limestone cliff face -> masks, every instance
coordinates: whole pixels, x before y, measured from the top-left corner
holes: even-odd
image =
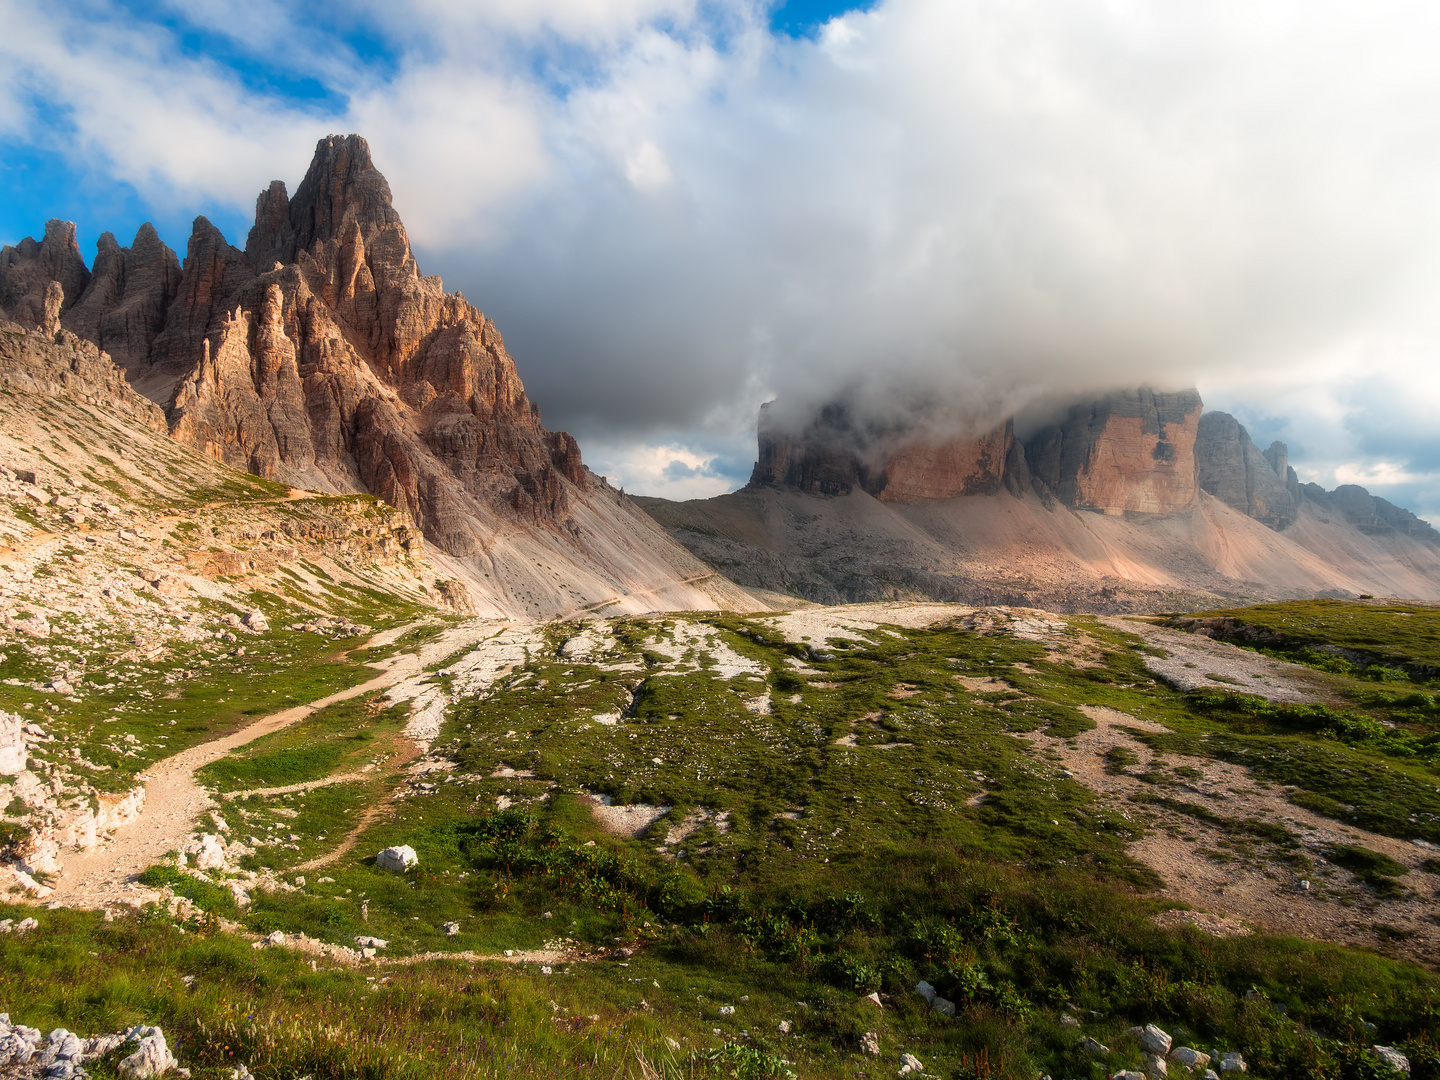
[[[1005,481],[1007,460],[1017,447],[1009,421],[977,436],[959,436],[947,439],[916,435],[903,431],[868,429],[856,423],[850,410],[840,403],[825,406],[798,436],[790,433],[771,419],[768,406],[763,406],[758,431],[759,455],[750,483],[752,487],[790,487],[816,495],[841,496],[858,489],[886,502],[909,502],[996,493]]]
[[[754,487],[775,486],[795,488],[810,494],[830,496],[846,495],[857,489],[867,490],[871,482],[872,468],[866,459],[871,451],[875,436],[857,425],[850,409],[842,402],[824,406],[801,432],[793,433],[775,418],[772,403],[761,406],[757,432],[758,458],[749,484]]]
[[[126,372],[142,373],[148,366],[152,347],[165,325],[167,313],[178,292],[182,270],[174,252],[162,243],[152,224],[141,225],[130,248],[121,247],[110,232],[103,233],[98,241],[96,257],[87,286],[61,318],[65,328],[109,353]]]
[[[1298,479],[1288,465],[1288,447],[1276,441],[1263,453],[1251,439],[1247,430],[1228,413],[1212,412],[1201,417],[1195,448],[1200,488],[1207,493],[1276,530],[1282,530],[1297,519],[1299,504]]]
[[[1063,422],[1043,429],[1026,443],[1026,459],[1032,472],[1065,506],[1109,512],[1171,513],[1190,505],[1198,495],[1194,446],[1203,403],[1196,392],[1163,393],[1144,389],[1113,394],[1096,402],[1074,406]]]
[[[41,243],[28,240],[0,256],[0,309],[18,319],[45,323],[47,312],[121,362],[133,387],[164,407],[172,437],[231,465],[301,487],[330,492],[368,491],[405,510],[436,548],[465,561],[482,599],[504,612],[550,614],[589,605],[708,606],[715,596],[688,584],[711,576],[648,518],[586,469],[573,437],[544,429],[494,323],[459,294],[446,294],[439,279],[421,275],[386,181],[374,165],[365,139],[353,136],[320,139],[309,170],[292,197],[278,180],[257,198],[256,219],[242,252],[203,217],[196,219],[182,268],[147,225],[129,250],[102,236],[93,277],[80,261],[71,224],[51,222]],[[754,603],[727,584],[715,587],[732,607]]]
[[[1014,446],[1013,425],[1009,421],[977,437],[959,437],[941,442],[921,441],[903,444],[887,457],[884,469],[884,482],[877,494],[882,501],[907,502],[996,493],[1002,488],[1007,460]]]

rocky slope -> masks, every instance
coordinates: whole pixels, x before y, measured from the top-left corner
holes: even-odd
[[[743,584],[828,603],[912,597],[964,602],[1017,603],[1063,610],[1157,610],[1227,601],[1368,593],[1440,600],[1440,534],[1414,515],[1352,486],[1330,493],[1298,482],[1283,443],[1262,452],[1235,418],[1221,412],[1202,415],[1199,394],[1140,390],[1072,407],[1063,419],[1020,441],[1008,422],[986,436],[936,444],[900,433],[866,434],[847,410],[829,409],[794,437],[761,415],[759,463],[745,491],[686,504],[641,499],[647,510],[696,555]]]
[[[0,254],[0,312],[53,338],[60,328],[103,349],[117,360],[136,389],[164,408],[169,433],[181,443],[256,475],[324,493],[370,492],[404,511],[473,591],[475,606],[502,614],[556,614],[599,606],[631,610],[724,606],[751,610],[756,602],[694,560],[621,495],[585,467],[573,437],[545,429],[493,322],[458,294],[446,294],[438,278],[421,276],[389,189],[362,138],[333,136],[320,140],[311,167],[291,198],[279,180],[258,197],[255,222],[242,252],[203,217],[196,220],[182,269],[147,224],[128,249],[102,235],[93,271],[84,267],[72,224],[51,221],[41,241],[28,240]]]

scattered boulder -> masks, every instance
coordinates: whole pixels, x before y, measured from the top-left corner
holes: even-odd
[[[1248,1066],[1240,1052],[1228,1052],[1222,1055],[1220,1063],[1220,1073],[1238,1072],[1243,1073],[1248,1072]]]
[[[187,853],[195,854],[195,865],[201,869],[223,870],[227,868],[226,844],[217,834],[202,834],[198,843],[187,849]]]
[[[459,934],[461,928],[459,922],[446,922],[443,926],[443,930],[446,936],[455,936]]]
[[[1371,1049],[1371,1054],[1374,1058],[1395,1071],[1407,1076],[1411,1073],[1410,1063],[1406,1055],[1390,1046],[1374,1045]]]
[[[403,873],[419,863],[418,857],[413,848],[407,845],[388,847],[376,855],[376,865],[382,869],[396,873]]]
[[[864,996],[863,1000],[870,1002],[876,1006],[883,1008],[879,993],[877,992],[872,992]]]
[[[919,1059],[912,1054],[908,1053],[903,1053],[900,1058],[900,1064],[899,1075],[905,1075],[913,1073],[917,1074],[923,1072],[923,1065]]]
[[[781,1020],[776,1028],[780,1034],[789,1034],[792,1026],[790,1020]]]
[[[1153,1080],[1166,1080],[1169,1073],[1167,1060],[1159,1055],[1147,1052],[1143,1057],[1146,1075]]]
[[[1140,1032],[1138,1037],[1142,1047],[1146,1052],[1162,1057],[1169,1054],[1173,1040],[1170,1035],[1153,1024],[1147,1024]]]
[[[161,1028],[156,1027],[136,1026],[127,1033],[127,1041],[136,1041],[139,1049],[119,1062],[118,1071],[123,1080],[147,1080],[152,1077],[157,1077],[178,1066],[178,1062],[170,1052]]]
[[[881,1052],[878,1032],[872,1031],[866,1031],[862,1037],[861,1042],[861,1050],[866,1054],[873,1056],[879,1056]]]
[[[1110,1052],[1110,1048],[1094,1039],[1087,1037],[1081,1044],[1082,1051],[1093,1056],[1107,1056]]]
[[[1197,1071],[1207,1067],[1212,1059],[1209,1055],[1189,1047],[1179,1047],[1172,1050],[1169,1056],[1170,1061],[1188,1070]]]
[[[241,621],[246,628],[253,632],[260,633],[267,631],[269,627],[268,620],[259,610],[251,610],[244,615]]]
[[[369,936],[355,936],[355,942],[363,948],[382,949],[388,946],[388,940]]]
[[[24,721],[20,716],[0,711],[0,775],[16,775],[26,770],[28,753],[24,735]]]

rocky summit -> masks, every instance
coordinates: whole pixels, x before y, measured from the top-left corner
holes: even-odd
[[[407,514],[470,590],[475,608],[499,614],[558,614],[587,608],[754,607],[754,602],[673,543],[620,493],[587,469],[571,435],[546,430],[494,323],[460,294],[447,294],[438,278],[421,275],[387,185],[363,137],[325,137],[292,198],[280,180],[261,193],[244,251],[232,245],[207,219],[197,217],[182,266],[147,224],[128,249],[102,234],[93,268],[86,268],[71,223],[51,221],[40,241],[29,239],[0,251],[0,314],[53,340],[63,331],[106,352],[138,391],[162,407],[171,437],[195,450],[261,477],[322,493],[373,493]]]

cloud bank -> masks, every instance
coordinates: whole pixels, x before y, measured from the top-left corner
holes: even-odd
[[[769,6],[745,0],[499,0],[485,5],[429,0],[404,9],[363,0],[309,8],[212,0],[145,15],[107,0],[48,14],[0,0],[7,78],[0,90],[0,138],[53,147],[136,188],[152,204],[217,201],[245,210],[270,178],[297,181],[319,134],[353,130],[368,136],[428,272],[439,272],[496,318],[548,423],[574,430],[596,468],[635,489],[701,496],[745,480],[757,404],[775,396],[795,411],[849,388],[879,412],[938,402],[958,421],[988,422],[1031,401],[1127,385],[1198,386],[1210,404],[1234,409],[1260,442],[1286,437],[1305,479],[1373,478],[1373,488],[1440,514],[1440,453],[1434,435],[1440,270],[1439,10],[1411,2],[1158,5],[1112,0],[894,0],[839,15],[800,39],[773,32]]]

